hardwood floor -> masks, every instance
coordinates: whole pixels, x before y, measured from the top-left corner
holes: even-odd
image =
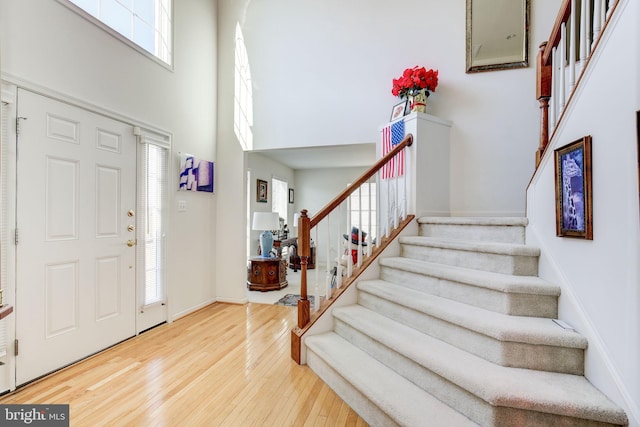
[[[71,426],[364,426],[365,422],[306,366],[298,366],[290,357],[290,332],[296,321],[296,310],[291,307],[251,303],[244,305],[215,303],[172,323],[158,327],[1,397],[0,404],[23,403],[46,404],[69,403]]]

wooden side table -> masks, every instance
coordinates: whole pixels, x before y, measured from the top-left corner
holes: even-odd
[[[286,279],[287,265],[285,259],[277,258],[251,257],[249,265],[247,283],[248,289],[252,291],[262,291],[279,290],[289,285]]]

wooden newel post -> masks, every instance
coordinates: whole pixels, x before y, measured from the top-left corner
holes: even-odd
[[[539,147],[536,153],[536,168],[538,167],[549,141],[549,122],[548,118],[549,100],[551,96],[552,68],[551,64],[544,64],[544,53],[548,42],[543,42],[539,48],[536,64],[536,98],[540,104],[540,136]]]
[[[304,328],[310,320],[310,304],[307,293],[307,264],[310,253],[310,220],[307,214],[307,210],[302,210],[300,214],[298,225],[298,250],[300,258],[301,272],[301,295],[298,304],[298,328]]]

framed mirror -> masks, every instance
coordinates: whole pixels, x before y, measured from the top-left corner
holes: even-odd
[[[529,18],[530,0],[466,0],[466,73],[517,68],[524,68],[528,66],[528,46]]]

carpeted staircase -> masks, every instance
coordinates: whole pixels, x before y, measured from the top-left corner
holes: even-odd
[[[628,425],[625,413],[582,377],[587,340],[562,322],[556,322],[559,288],[536,277],[539,249],[524,245],[526,218],[420,218],[420,236],[400,237],[401,257],[380,259],[380,279],[357,282],[358,304],[333,309],[334,328],[331,332],[306,338],[307,364],[371,425],[436,426],[587,426]]]

